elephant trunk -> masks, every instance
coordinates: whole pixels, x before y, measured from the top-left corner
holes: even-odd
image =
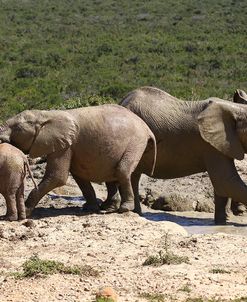
[[[242,107],[241,108],[237,113],[236,124],[237,133],[240,141],[243,147],[245,153],[247,153],[247,116],[247,112],[245,108],[246,105],[244,105],[244,111]]]

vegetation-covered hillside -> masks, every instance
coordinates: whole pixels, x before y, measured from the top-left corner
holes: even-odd
[[[247,23],[246,18],[247,0],[177,0],[127,0],[123,1],[109,0],[0,0],[0,118],[3,119],[15,113],[28,108],[51,108],[72,107],[118,100],[133,88],[145,85],[153,85],[159,87],[180,98],[197,99],[213,96],[228,98],[236,88],[247,89],[246,72],[247,68]]]

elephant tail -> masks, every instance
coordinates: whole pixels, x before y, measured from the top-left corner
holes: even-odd
[[[27,157],[25,160],[25,170],[26,168],[32,181],[36,189],[38,188],[33,176],[33,173],[32,173]]]
[[[154,172],[156,164],[157,152],[157,146],[155,137],[152,131],[149,128],[149,142],[153,143],[152,144],[153,156],[152,167],[150,172],[150,176],[152,176]]]

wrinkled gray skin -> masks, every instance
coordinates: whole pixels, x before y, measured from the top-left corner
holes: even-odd
[[[234,159],[242,160],[247,150],[247,108],[245,104],[247,100],[247,96],[243,91],[237,90],[234,96],[234,100],[237,104],[216,98],[210,98],[204,101],[194,102],[182,101],[159,89],[152,87],[143,87],[129,93],[121,102],[120,104],[135,113],[145,121],[155,135],[157,144],[157,158],[153,178],[168,179],[181,177],[200,172],[207,171],[211,180],[214,189],[215,207],[215,224],[225,224],[228,218],[228,210],[229,206],[228,197],[232,198],[235,202],[240,202],[246,205],[247,201],[247,187],[238,174],[234,163]],[[151,159],[148,153],[139,167],[141,171],[146,171],[145,167]],[[115,194],[114,184],[107,184],[109,190]],[[104,209],[112,208],[109,199],[105,207],[103,204]]]
[[[28,171],[35,185],[36,186],[29,167],[28,161],[25,155],[20,150],[13,146],[6,143],[2,143],[4,144],[0,144],[0,192],[4,197],[6,201],[7,211],[6,215],[6,219],[11,221],[25,219],[26,217],[24,198],[24,192],[26,172]]]
[[[131,182],[131,177],[150,140],[152,146],[150,154],[150,159],[149,173],[152,173],[155,164],[156,148],[155,137],[145,123],[137,116],[125,108],[118,105],[104,105],[100,106],[90,107],[68,110],[53,110],[49,111],[35,110],[25,111],[9,119],[0,130],[0,140],[9,142],[34,158],[47,155],[47,165],[45,175],[37,189],[33,189],[26,200],[26,210],[28,217],[43,196],[54,188],[65,185],[70,171],[79,186],[86,200],[85,209],[94,211],[98,210],[98,205],[93,187],[90,182],[115,181],[121,185],[121,197],[122,201],[119,212],[134,210],[134,197]]]

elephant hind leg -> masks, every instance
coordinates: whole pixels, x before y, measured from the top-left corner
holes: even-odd
[[[140,204],[139,189],[139,183],[141,175],[142,174],[136,174],[135,171],[132,175],[131,180],[134,196],[134,201],[135,205],[134,212],[140,215],[142,214],[141,203]]]
[[[117,182],[111,182],[106,184],[108,195],[106,200],[101,206],[101,210],[102,210],[108,213],[115,212],[119,209],[120,205],[120,201],[119,192],[121,192],[121,189]],[[140,216],[142,212],[140,203],[139,192],[139,182],[141,175],[139,174],[133,173],[131,177],[131,183],[133,191],[134,197],[134,212],[138,213]]]
[[[116,176],[121,188],[121,204],[119,210],[119,212],[133,211],[135,208],[134,194],[131,181],[131,176],[134,171],[136,168],[140,160],[145,149],[144,145],[143,143],[143,148],[140,147],[137,151],[134,142],[128,149],[123,156],[118,164]]]
[[[24,189],[25,185],[24,184],[24,180],[22,180],[22,182],[20,186],[17,191],[16,196],[16,201],[18,214],[18,218],[19,220],[26,219],[26,212],[24,198]]]
[[[119,190],[120,188],[117,182],[108,182],[106,183],[107,191],[107,198],[101,205],[100,209],[105,212],[108,213],[116,212],[119,209],[121,200],[120,201]]]
[[[16,203],[16,196],[15,192],[9,192],[5,194],[3,194],[6,201],[7,211],[6,215],[6,219],[10,221],[14,221],[18,220],[18,213]]]
[[[121,203],[119,208],[119,212],[121,213],[130,211],[134,211],[135,207],[134,200],[134,195],[131,183],[130,177],[126,177],[122,176],[119,181],[121,188],[120,194],[121,196]]]
[[[83,207],[83,210],[93,212],[98,212],[100,209],[97,200],[94,188],[93,187],[89,181],[86,181],[74,175],[72,175],[74,179],[78,185],[81,190],[83,195],[86,200],[86,202]]]

